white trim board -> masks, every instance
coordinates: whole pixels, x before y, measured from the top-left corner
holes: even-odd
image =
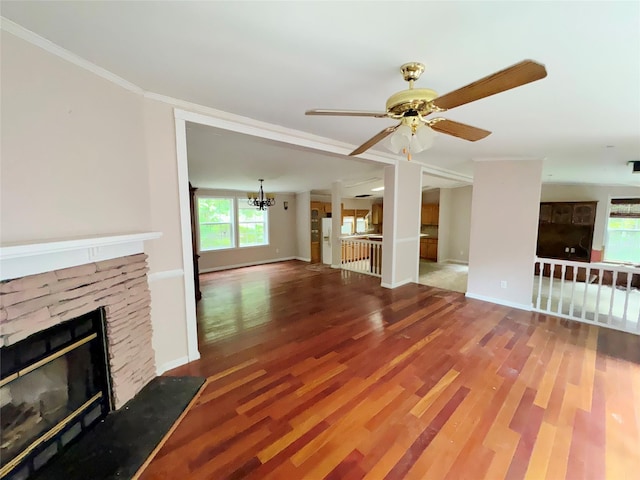
[[[508,301],[496,298],[488,297],[482,295],[472,294],[473,293],[465,293],[465,297],[469,298],[483,301],[496,304],[527,311],[532,311],[533,308],[532,305],[522,304]]]
[[[144,241],[160,238],[162,234],[158,232],[145,232],[121,235],[99,236],[13,245],[0,247],[0,280],[7,280],[50,271],[107,260],[140,253],[144,253]]]
[[[381,283],[381,286],[385,288],[392,289],[400,287],[410,283],[416,283],[413,279],[409,278],[402,281],[391,284],[385,283]]]
[[[190,360],[188,356],[185,356],[166,362],[163,364],[156,367],[156,373],[158,376],[162,375],[166,372],[173,369],[186,364],[189,363]]]
[[[226,270],[247,267],[280,262],[292,260],[300,260],[300,258],[292,256],[290,257],[284,257],[275,259],[271,259],[253,262],[216,267],[200,270],[200,273],[207,273]],[[311,261],[309,260],[302,260],[305,261]]]
[[[169,270],[156,272],[148,274],[148,282],[150,283],[155,281],[167,279],[180,277],[184,275],[184,269],[175,269],[173,270]]]

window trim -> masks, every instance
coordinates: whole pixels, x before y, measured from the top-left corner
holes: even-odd
[[[257,245],[240,245],[239,230],[240,221],[239,220],[239,209],[242,201],[247,202],[247,198],[239,195],[229,194],[231,195],[202,193],[196,193],[195,198],[196,222],[196,245],[197,253],[216,252],[265,247],[270,246],[270,232],[269,209],[265,210],[267,212],[265,218],[265,243]],[[232,240],[232,246],[214,249],[202,249],[201,242],[201,224],[199,214],[199,200],[208,198],[213,199],[225,199],[231,201],[231,226],[232,232],[231,236]],[[241,208],[250,208],[249,204],[244,204]],[[222,222],[219,224],[226,224],[226,222]]]
[[[205,252],[215,252],[235,249],[237,245],[235,219],[236,215],[235,206],[235,199],[233,196],[229,196],[209,194],[202,194],[200,195],[196,194],[196,210],[197,214],[196,229],[197,236],[196,241],[197,251],[198,253]],[[202,249],[201,242],[201,231],[200,227],[201,225],[199,213],[199,199],[223,199],[231,201],[231,220],[230,218],[232,246],[228,247],[209,249]],[[227,224],[227,222],[221,222],[219,223],[206,223],[209,224]]]
[[[603,243],[602,248],[603,252],[601,260],[603,263],[607,263],[617,265],[624,265],[635,264],[635,263],[628,261],[610,260],[606,258],[609,245],[610,241],[609,236],[609,229],[608,227],[611,216],[611,208],[612,202],[619,200],[628,199],[632,198],[640,202],[640,197],[636,197],[632,195],[627,195],[615,196],[609,195],[606,209],[603,228],[604,228]]]
[[[260,247],[265,247],[270,245],[269,224],[269,212],[268,208],[264,210],[266,213],[264,222],[265,239],[265,243],[261,244],[253,245],[240,245],[240,234],[239,230],[240,222],[239,217],[240,201],[244,200],[245,202],[247,201],[246,197],[236,196],[236,209],[235,213],[236,221],[236,247],[234,248],[241,249]],[[246,202],[241,208],[251,208]],[[242,222],[245,223],[259,223],[257,222]]]

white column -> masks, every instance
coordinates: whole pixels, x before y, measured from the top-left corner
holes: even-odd
[[[332,268],[341,268],[341,241],[342,211],[341,207],[342,199],[342,182],[337,181],[332,183],[332,192],[331,196],[332,210],[332,236],[331,240],[332,258]]]
[[[385,167],[384,176],[385,185],[383,219],[383,246],[382,287],[393,288],[412,282],[418,282],[420,234],[420,228],[422,169],[422,165],[402,160],[396,165]]]
[[[523,309],[530,309],[532,305],[533,277],[533,266],[536,250],[539,207],[541,188],[542,160],[492,160],[475,162],[472,204],[467,296]]]

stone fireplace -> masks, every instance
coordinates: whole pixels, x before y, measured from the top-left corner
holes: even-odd
[[[83,389],[90,393],[89,398],[75,403],[89,402],[100,390],[105,398],[99,410],[106,414],[110,408],[118,409],[137,394],[156,374],[150,311],[150,294],[147,281],[147,256],[142,252],[142,242],[124,247],[121,241],[115,246],[97,247],[92,240],[91,246],[82,245],[80,249],[59,249],[62,255],[28,255],[26,261],[18,263],[18,257],[2,257],[3,280],[0,284],[0,349],[4,359],[16,359],[16,367],[11,374],[7,361],[3,362],[0,383],[0,406],[5,417],[9,414],[32,423],[61,415],[51,413],[60,409]],[[13,476],[28,463],[33,471],[33,453],[42,452],[46,447],[39,438],[25,445],[26,454],[19,454],[10,466],[3,457],[0,467],[0,477]],[[66,264],[74,265],[11,278],[5,277],[17,271],[36,271]],[[85,366],[99,359],[102,351],[105,374],[101,375],[99,366],[90,371]],[[56,353],[55,342],[64,345],[83,345],[77,349],[63,348],[61,354]],[[96,260],[84,263],[78,252],[84,250]],[[96,333],[84,333],[85,327],[76,326],[77,322],[91,324]],[[3,446],[25,443],[3,436]],[[16,436],[34,426],[24,425],[14,431]],[[53,436],[45,433],[39,436],[49,441]],[[64,337],[64,341],[48,339],[52,336]],[[51,427],[60,432],[68,431],[63,427]],[[28,365],[30,357],[34,365]],[[32,399],[30,405],[24,399]],[[79,387],[78,382],[87,384]]]

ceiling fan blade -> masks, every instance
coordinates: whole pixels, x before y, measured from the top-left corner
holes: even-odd
[[[355,110],[344,110],[322,109],[315,109],[313,110],[309,110],[305,112],[305,115],[316,115],[339,116],[346,116],[367,117],[386,118],[388,113],[384,112],[363,111]]]
[[[386,128],[368,140],[349,154],[349,156],[353,156],[362,153],[370,148],[376,144],[395,131],[402,123],[397,124],[397,125]]]
[[[473,142],[482,139],[491,134],[492,132],[475,127],[446,119],[441,119],[437,118],[428,122],[433,130]]]
[[[442,109],[449,109],[481,99],[546,77],[547,73],[544,65],[535,62],[531,60],[525,60],[517,64],[483,78],[461,88],[444,95],[433,100],[432,103]]]

